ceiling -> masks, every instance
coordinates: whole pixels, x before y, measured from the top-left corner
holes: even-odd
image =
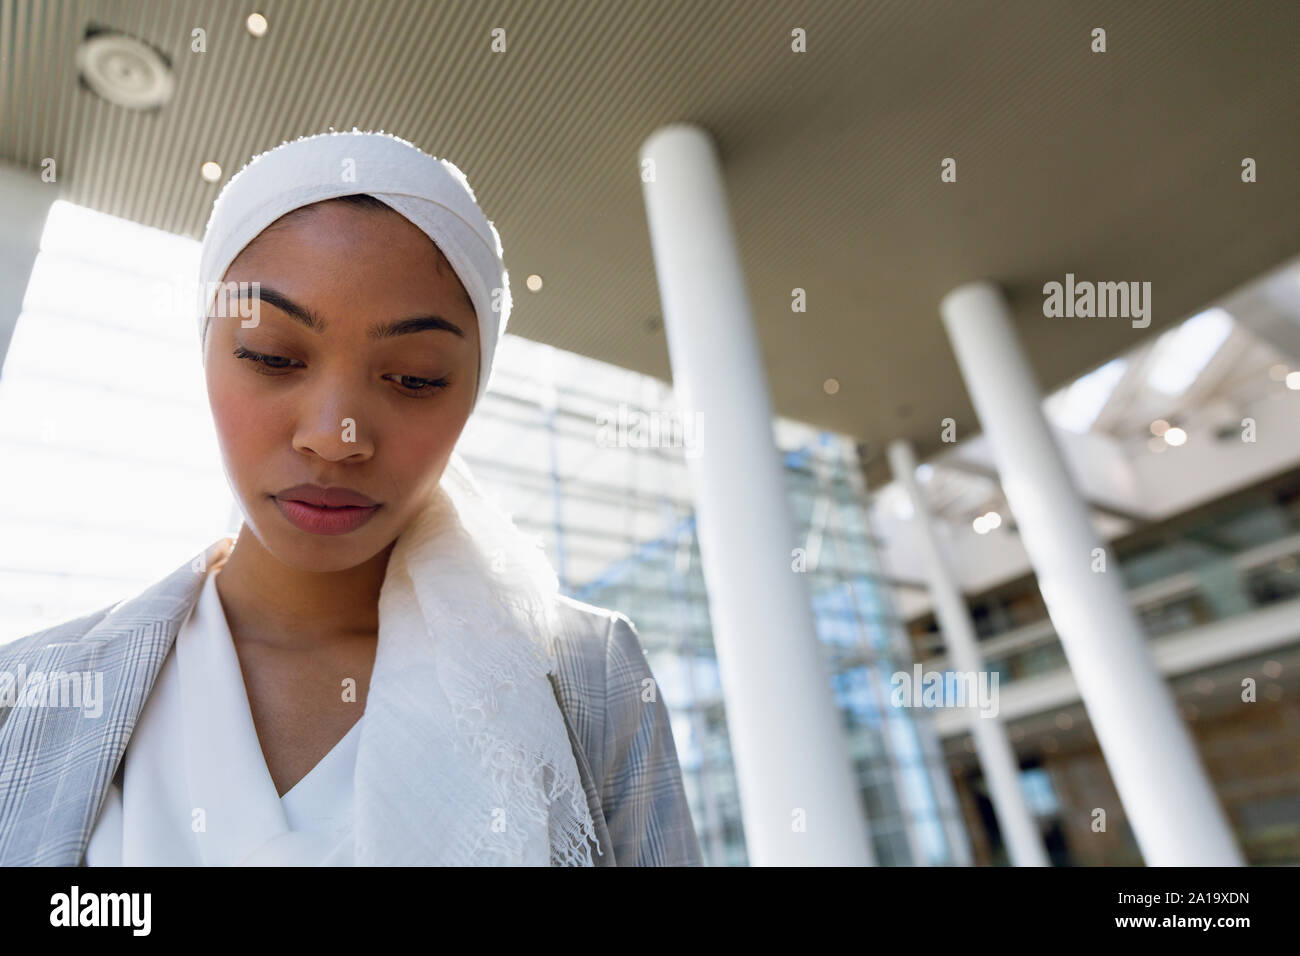
[[[1214,0],[1072,3],[950,0],[781,2],[420,2],[120,2],[0,0],[0,160],[34,169],[53,156],[63,199],[198,238],[219,186],[253,154],[301,134],[356,127],[391,131],[461,166],[501,234],[515,289],[513,333],[667,379],[670,373],[637,166],[638,147],[661,124],[690,120],[710,130],[718,145],[777,413],[853,435],[874,455],[890,437],[908,436],[924,456],[938,448],[941,418],[955,418],[961,438],[979,427],[936,312],[942,295],[964,281],[988,276],[1007,288],[1023,340],[1045,391],[1098,364],[1300,251],[1299,5],[1292,0],[1239,6]],[[75,49],[90,24],[121,30],[153,45],[172,61],[177,87],[168,106],[148,114],[108,104],[78,82]],[[1068,272],[1083,280],[1152,282],[1153,320],[1143,331],[1123,319],[1046,319],[1041,287]],[[266,15],[270,30],[256,39],[243,26],[253,8]],[[222,181],[205,183],[198,170],[209,159],[222,164]],[[808,53],[790,52],[790,30],[806,29]],[[1256,159],[1258,182],[1241,183],[1242,157]],[[939,180],[944,157],[957,159],[957,183]],[[1095,26],[1107,30],[1107,53],[1090,52]],[[495,27],[506,29],[506,53],[489,51]],[[808,312],[789,308],[795,287],[807,290]],[[206,30],[206,53],[190,52],[195,27]],[[531,272],[546,282],[537,295],[522,288]]]
[[[1240,442],[1244,410],[1285,388],[1272,372],[1286,359],[1273,345],[1256,337],[1244,324],[1233,322],[1226,337],[1182,391],[1168,395],[1149,384],[1154,364],[1159,361],[1159,336],[1148,337],[1141,345],[1122,356],[1123,369],[1113,381],[1092,425],[1086,429],[1070,428],[1051,407],[1053,402],[1067,397],[1068,386],[1052,394],[1045,412],[1056,427],[1105,436],[1117,442],[1123,453],[1131,458],[1168,451],[1170,446],[1150,430],[1157,420],[1201,433],[1216,441]],[[933,515],[965,526],[989,510],[998,510],[1010,529],[1014,526],[998,474],[968,457],[978,442],[956,446],[933,458],[920,486]],[[1113,528],[1107,539],[1127,532],[1146,520],[1157,520],[1168,515],[1150,513],[1149,507],[1135,496],[1133,500],[1094,504],[1093,520],[1102,528]],[[902,488],[896,484],[880,492],[911,514]]]

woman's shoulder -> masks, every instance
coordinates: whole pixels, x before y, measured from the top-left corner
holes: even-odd
[[[635,627],[627,616],[619,612],[585,603],[570,597],[559,596],[558,603],[559,635],[554,647],[558,665],[556,676],[566,698],[583,702],[578,712],[607,716],[607,703],[624,698],[649,675],[648,664]]]
[[[627,616],[617,611],[592,605],[562,595],[557,598],[559,611],[560,637],[558,651],[567,651],[570,656],[577,655],[593,665],[599,665],[602,674],[611,658],[620,659],[631,651],[640,656],[644,654],[635,627]]]
[[[594,637],[604,640],[616,619],[628,620],[619,612],[585,603],[574,598],[559,594],[557,598],[561,623],[567,634],[571,633],[590,639]]]

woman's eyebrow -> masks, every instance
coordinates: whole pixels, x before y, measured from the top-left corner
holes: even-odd
[[[253,285],[240,283],[240,298],[256,298],[274,306],[297,321],[319,334],[323,334],[326,327],[325,321],[309,309],[297,303],[283,293],[260,284]],[[439,316],[429,315],[396,320],[372,326],[367,333],[369,338],[376,341],[427,330],[437,330],[448,331],[464,339],[465,333],[458,325]]]
[[[397,320],[372,326],[367,333],[373,341],[428,330],[445,330],[464,339],[464,333],[459,326],[439,316],[429,315]]]

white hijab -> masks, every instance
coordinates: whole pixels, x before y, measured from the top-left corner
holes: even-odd
[[[354,805],[355,861],[358,865],[591,865],[594,828],[562,715],[546,675],[555,669],[557,579],[537,539],[527,537],[480,491],[460,455],[454,453],[435,497],[393,548],[379,600],[378,648],[357,750]],[[354,131],[303,137],[258,155],[226,184],[215,203],[203,240],[199,279],[203,290],[211,290],[240,251],[269,224],[295,208],[343,195],[365,193],[385,202],[426,233],[451,263],[476,308],[482,354],[475,406],[489,384],[495,347],[507,324],[511,301],[500,239],[459,169],[390,134]],[[208,291],[199,318],[200,342],[213,294]]]

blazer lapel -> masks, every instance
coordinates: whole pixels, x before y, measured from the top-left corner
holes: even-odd
[[[105,798],[150,691],[182,625],[197,599],[209,565],[228,554],[232,541],[223,537],[194,559],[136,597],[118,605],[85,633],[54,628],[29,646],[19,646],[8,655],[0,648],[4,669],[16,676],[15,694],[35,691],[45,676],[74,673],[90,691],[82,702],[98,701],[98,706],[15,706],[0,728],[0,866],[43,865],[77,866],[81,861]]]

